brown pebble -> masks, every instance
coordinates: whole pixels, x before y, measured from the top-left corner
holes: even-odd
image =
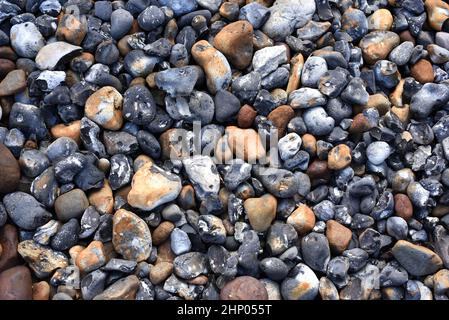
[[[30,271],[27,267],[23,266],[17,266],[4,271],[0,275],[0,300],[32,300],[32,280]]]
[[[157,264],[161,262],[168,262],[173,263],[175,256],[171,249],[171,245],[169,240],[158,246],[158,253],[156,263]]]
[[[395,212],[397,216],[401,217],[406,221],[412,218],[413,214],[413,206],[410,200],[407,195],[399,193],[394,196]]]
[[[45,281],[39,281],[41,282],[34,283],[32,287],[32,299],[35,300],[49,300],[50,294],[50,285]]]
[[[20,168],[18,162],[13,155],[9,149],[4,145],[0,142],[0,176],[2,177],[0,181],[0,194],[5,193],[9,193],[17,190],[19,184],[20,178]]]
[[[240,276],[229,282],[223,287],[220,293],[220,299],[223,300],[268,300],[268,295],[267,291],[264,286],[258,279],[248,276]]]
[[[23,70],[17,69],[19,70],[14,70],[9,72],[6,76],[0,83],[0,96],[4,96],[13,95],[24,90],[25,89],[27,84],[27,80],[25,72]]]
[[[348,246],[350,242],[352,237],[352,233],[350,229],[346,227],[334,220],[328,220],[326,223],[326,236],[329,242],[330,247],[332,251],[338,254],[342,253]]]
[[[105,249],[103,243],[100,241],[92,241],[85,249],[78,253],[75,263],[81,271],[87,273],[97,269],[106,264],[107,261]]]
[[[330,171],[328,167],[327,161],[323,160],[319,160],[315,159],[312,163],[311,162],[306,172],[307,175],[312,179],[329,179],[330,173]]]
[[[81,140],[80,139],[80,130],[81,124],[80,126],[81,121],[80,120],[76,120],[67,124],[62,123],[56,125],[51,128],[51,132],[52,136],[56,139],[62,137],[68,137],[80,144]]]
[[[2,247],[2,253],[0,256],[0,272],[1,272],[9,268],[13,267],[19,263],[19,255],[17,250],[18,242],[18,232],[16,227],[12,225],[7,224],[0,228],[0,243]]]
[[[388,98],[384,95],[380,93],[375,93],[377,94],[370,95],[366,106],[363,107],[368,108],[374,108],[378,110],[380,115],[384,115],[390,110],[391,104],[391,103]]]
[[[352,159],[351,154],[351,150],[348,146],[344,144],[340,144],[331,149],[328,155],[328,168],[332,170],[340,170],[350,165]]]
[[[289,122],[295,115],[294,111],[290,106],[286,105],[282,105],[276,108],[268,114],[267,119],[273,123],[273,124],[277,129],[279,138],[284,136],[286,131],[287,126]]]
[[[418,62],[411,67],[410,72],[411,76],[415,78],[418,82],[422,83],[426,83],[433,82],[434,80],[434,74],[433,70],[432,65],[429,61],[424,59],[420,59]]]
[[[304,64],[304,59],[301,53],[299,53],[293,57],[290,62],[291,68],[290,75],[287,86],[286,90],[287,94],[289,94],[293,91],[298,89],[300,86],[300,80],[302,71]]]
[[[159,225],[152,233],[152,240],[154,245],[158,245],[164,242],[169,238],[171,233],[175,227],[173,223],[169,221],[164,221],[159,224]]]
[[[312,230],[315,225],[316,220],[315,215],[311,208],[304,204],[302,204],[297,208],[295,209],[287,219],[287,223],[292,225],[298,233],[298,234],[302,236],[312,231]]]
[[[309,153],[312,157],[316,155],[317,151],[317,142],[315,136],[314,136],[310,134],[304,134],[302,137],[302,146],[305,151]]]
[[[349,132],[354,134],[366,132],[372,128],[372,126],[367,118],[363,113],[360,113],[355,116],[354,115],[353,121],[349,129]]]
[[[87,100],[85,104],[85,114],[88,118],[104,128],[110,130],[119,130],[123,124],[122,109],[123,97],[116,89],[110,86],[105,86],[92,94]]]
[[[415,46],[415,39],[412,34],[411,34],[409,30],[405,30],[399,33],[400,41],[403,42],[409,41],[412,42]]]
[[[114,198],[112,190],[108,181],[105,178],[103,187],[94,191],[89,194],[88,199],[89,203],[95,207],[100,213],[106,214],[112,214],[114,209]]]
[[[250,128],[252,125],[254,120],[257,115],[257,112],[250,106],[246,104],[245,105],[241,107],[238,113],[237,120],[238,126],[241,128]]]
[[[164,281],[172,274],[173,270],[173,263],[162,261],[160,262],[159,262],[150,269],[149,278],[151,282],[155,285],[162,283]]]
[[[238,69],[245,69],[251,62],[253,54],[253,45],[252,41],[253,33],[253,26],[247,21],[241,20],[229,24],[222,28],[214,38],[214,45],[218,50],[224,54],[231,64],[235,66]]]
[[[59,21],[59,23],[56,32],[56,39],[64,41],[76,45],[80,45],[86,35],[88,28],[87,20],[85,15],[73,14],[63,14]]]
[[[228,126],[225,130],[228,139],[227,140],[230,148],[233,152],[236,157],[242,159],[251,163],[253,163],[257,160],[260,160],[264,158],[266,154],[264,145],[259,135],[255,130],[251,128],[247,129],[242,129],[235,126]]]
[[[267,230],[270,226],[276,215],[277,201],[275,197],[270,194],[266,194],[259,198],[250,198],[244,201],[244,208],[247,215],[250,223],[253,229],[258,232],[263,232]]]

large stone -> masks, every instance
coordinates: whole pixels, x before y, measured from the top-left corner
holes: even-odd
[[[268,295],[267,291],[265,287],[258,279],[248,276],[240,276],[229,282],[223,287],[220,293],[220,299],[223,300],[268,300]]]
[[[22,91],[26,88],[26,75],[24,71],[19,69],[18,70],[14,70],[8,73],[4,79],[0,82],[0,96],[6,96],[13,95]]]
[[[82,48],[78,46],[75,46],[66,42],[60,41],[56,41],[58,42],[53,42],[46,45],[40,49],[35,59],[37,67],[42,70],[54,70],[57,65],[67,62],[72,58],[76,56],[82,52]]]
[[[46,277],[50,275],[56,269],[68,267],[69,263],[68,259],[63,253],[55,251],[48,247],[40,245],[32,240],[26,240],[19,243],[18,248],[18,252],[22,257],[29,265],[31,269],[35,272],[38,277]]]
[[[403,240],[398,240],[392,249],[393,255],[404,268],[411,274],[415,276],[423,276],[435,273],[437,271],[442,268],[443,263],[440,257],[436,253],[429,249],[425,247],[413,244],[407,241]]]

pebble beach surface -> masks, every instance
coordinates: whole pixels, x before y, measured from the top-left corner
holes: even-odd
[[[448,300],[449,292],[449,3],[439,0],[165,0],[96,1],[88,0],[0,0],[0,300]]]

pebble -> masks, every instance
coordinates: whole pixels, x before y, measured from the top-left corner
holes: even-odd
[[[24,71],[22,70],[13,70],[6,74],[6,75],[2,81],[0,83],[0,96],[6,96],[13,95],[22,91],[26,88],[26,75]]]
[[[249,276],[240,276],[228,282],[221,290],[220,293],[220,299],[223,300],[268,300],[268,295],[267,291],[262,283],[257,279],[253,277]]]
[[[28,263],[30,267],[36,274],[40,278],[46,277],[50,275],[55,270],[60,268],[64,268],[68,266],[69,262],[66,256],[62,252],[54,251],[48,247],[44,246],[38,244],[32,240],[26,240],[18,243],[18,252],[24,260]]]
[[[176,228],[171,232],[170,237],[171,249],[175,255],[181,255],[190,251],[192,247],[192,244],[189,238],[187,233],[181,229],[177,228]]]
[[[407,241],[403,240],[398,240],[392,249],[393,255],[398,261],[411,275],[418,276],[422,276],[435,273],[437,271],[442,267],[442,260],[436,253],[429,249],[425,247],[413,244]]]
[[[31,274],[28,268],[24,266],[17,266],[6,270],[0,273],[0,300],[32,300],[32,281]]]
[[[11,193],[5,196],[3,200],[4,205],[9,216],[13,222],[21,228],[28,230],[33,230],[43,225],[48,222],[51,218],[51,213],[47,211],[41,203],[40,203],[32,196],[23,192],[18,191],[18,192]]]
[[[192,46],[192,56],[197,63],[203,68],[206,76],[208,90],[214,95],[218,90],[225,89],[230,85],[231,79],[231,68],[225,56],[208,42],[203,39]]]
[[[282,297],[287,300],[314,300],[318,294],[319,290],[319,281],[316,275],[311,268],[310,268],[305,264],[299,262],[290,272],[288,277],[283,281],[281,285],[281,289]]]
[[[351,151],[349,147],[348,146],[344,144],[340,144],[331,149],[328,155],[328,168],[332,170],[340,170],[350,165],[352,159],[351,155]]]
[[[61,63],[65,61],[69,60],[73,57],[81,53],[82,49],[81,47],[73,45],[63,41],[57,41],[48,44],[40,48],[35,58],[36,64],[37,67],[42,70],[53,70]]]
[[[259,198],[250,198],[244,201],[244,208],[252,228],[258,232],[263,232],[267,230],[276,216],[277,201],[276,198],[269,194],[266,194]]]
[[[364,36],[360,41],[359,45],[361,50],[362,50],[363,56],[367,63],[372,64],[379,60],[385,59],[388,55],[395,47],[399,45],[400,41],[399,37],[396,33],[389,31],[373,31]],[[382,43],[382,45],[378,44]]]
[[[73,218],[78,218],[83,214],[85,209],[89,206],[89,202],[84,192],[80,189],[74,189],[57,197],[54,205],[56,213],[58,219],[64,222],[69,220]]]
[[[30,58],[35,58],[38,53],[46,43],[44,38],[35,24],[31,22],[23,22],[25,23],[16,24],[11,27],[10,35],[11,45],[16,53],[21,57]]]
[[[130,275],[126,277],[121,279],[120,279],[107,288],[101,293],[94,297],[93,300],[134,300],[139,286],[139,279],[134,275]]]
[[[143,210],[151,210],[160,205],[174,200],[180,192],[182,187],[180,179],[172,173],[164,171],[163,169],[149,163],[147,163],[138,170],[135,173],[132,180],[132,188],[128,194],[127,198],[130,205]]]
[[[245,69],[251,62],[253,54],[253,25],[246,21],[237,21],[227,25],[215,36],[213,45],[218,50],[223,53],[232,65],[239,69]]]
[[[347,249],[349,245],[352,238],[352,234],[351,230],[338,222],[334,220],[328,220],[326,223],[326,236],[329,242],[329,247],[330,245],[331,250],[337,253],[341,253]]]
[[[77,255],[75,261],[75,265],[79,268],[80,272],[84,273],[88,273],[97,269],[101,267],[107,263],[107,259],[105,247],[101,241],[91,241],[88,246],[80,251]]]
[[[88,118],[104,128],[110,130],[119,130],[123,124],[122,113],[123,97],[114,87],[106,86],[93,93],[87,100],[85,106],[85,113]]]
[[[330,260],[330,252],[329,243],[325,235],[313,232],[302,238],[301,243],[301,250],[304,261],[309,266],[314,270],[321,272],[325,271]]]
[[[152,245],[152,239],[150,231],[145,221],[132,212],[120,208],[113,216],[113,236],[112,240],[115,251],[122,255],[126,259],[138,262],[146,260],[150,256]]]
[[[264,77],[277,69],[279,65],[287,62],[287,54],[286,47],[282,45],[277,46],[268,47],[258,50],[255,52],[252,60],[252,64],[254,71],[261,75],[260,76]]]
[[[391,149],[387,142],[381,141],[377,141],[372,143],[367,147],[366,151],[367,157],[372,164],[378,165],[384,162],[389,156],[391,152]]]
[[[220,185],[220,178],[216,167],[211,158],[207,156],[202,156],[196,155],[192,158],[184,159],[182,162],[187,175],[191,182],[195,190],[196,195],[201,199],[204,199],[209,196],[213,194],[218,194],[219,189]]]

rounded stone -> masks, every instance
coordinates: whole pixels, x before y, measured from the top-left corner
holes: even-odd
[[[123,124],[122,111],[122,106],[123,100],[122,96],[114,87],[106,86],[93,93],[87,100],[85,106],[85,115],[94,122],[106,129],[111,130],[119,130]]]
[[[0,175],[2,178],[0,182],[0,193],[7,193],[12,192],[16,190],[19,184],[20,176],[20,169],[19,165],[17,161],[13,155],[7,147],[0,142]]]
[[[328,155],[328,168],[334,170],[340,170],[350,165],[352,159],[351,154],[351,150],[348,146],[344,144],[340,144],[331,149]]]
[[[32,281],[31,274],[28,268],[24,266],[17,266],[4,271],[0,275],[0,300],[32,300]]]
[[[220,299],[223,300],[268,300],[268,295],[267,291],[264,286],[258,279],[248,276],[240,276],[229,282],[223,287],[220,293]]]
[[[85,209],[89,206],[89,202],[84,192],[80,189],[74,189],[70,191],[61,195],[57,198],[55,202],[55,211],[58,219],[64,222],[69,220],[73,218],[79,218],[83,214]]]
[[[250,198],[244,201],[244,205],[245,211],[247,215],[252,228],[258,232],[263,232],[267,230],[270,226],[276,215],[277,203],[276,198],[269,194],[266,194],[259,198]]]

